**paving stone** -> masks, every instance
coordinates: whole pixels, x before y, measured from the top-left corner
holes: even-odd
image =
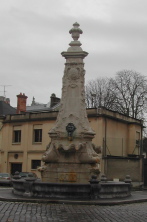
[[[0,222],[57,222],[112,222],[143,222],[147,221],[147,203],[137,203],[122,205],[107,206],[89,205],[91,206],[85,205],[74,205],[66,204],[68,205],[52,204],[42,204],[18,203],[4,202],[0,201]]]

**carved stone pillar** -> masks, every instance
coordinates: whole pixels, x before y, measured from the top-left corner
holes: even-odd
[[[49,136],[51,137],[51,142],[48,146],[47,150],[44,154],[42,160],[46,163],[42,168],[42,177],[43,181],[54,182],[75,182],[79,183],[88,182],[92,174],[99,175],[99,158],[97,154],[93,149],[92,140],[95,134],[91,127],[90,127],[86,112],[85,95],[85,81],[84,77],[85,75],[84,64],[83,59],[89,54],[82,50],[80,41],[78,39],[82,31],[79,27],[79,23],[74,23],[72,29],[68,32],[72,35],[73,41],[69,44],[70,46],[67,51],[60,53],[66,60],[64,73],[63,80],[62,95],[59,112],[55,125],[49,132]]]

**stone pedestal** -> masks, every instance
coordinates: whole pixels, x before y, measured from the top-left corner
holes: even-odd
[[[68,163],[51,163],[46,165],[46,169],[42,174],[42,180],[43,182],[58,183],[89,183],[89,178],[94,174],[99,174],[99,170],[98,170],[96,165],[94,164],[80,164],[82,163],[77,164],[73,163],[74,164]]]
[[[78,39],[82,31],[79,27],[79,23],[74,23],[73,28],[69,31],[72,35],[73,41],[69,44],[70,46],[67,51],[61,53],[66,60],[64,73],[63,80],[62,95],[58,117],[54,127],[50,130],[49,135],[51,139],[51,143],[48,145],[47,150],[44,154],[42,160],[46,163],[40,169],[42,172],[42,180],[47,182],[67,182],[84,183],[88,183],[89,179],[90,179],[92,174],[99,175],[99,159],[98,154],[93,150],[92,140],[95,134],[90,127],[86,113],[84,75],[85,75],[84,64],[83,59],[89,54],[81,49],[81,44]]]

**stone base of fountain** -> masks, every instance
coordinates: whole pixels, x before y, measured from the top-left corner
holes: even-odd
[[[122,198],[127,197],[131,195],[131,183],[121,182],[103,181],[99,182],[96,178],[96,176],[92,176],[92,177],[88,184],[66,183],[55,183],[43,182],[36,180],[33,179],[35,178],[18,179],[14,179],[12,180],[13,184],[13,192],[14,194],[26,197],[46,198],[55,199],[76,200],[92,200],[112,198]]]
[[[76,183],[81,184],[85,183],[86,184],[90,180],[91,176],[95,174],[96,175],[98,176],[100,172],[98,168],[97,164],[89,164],[67,163],[51,163],[45,165],[45,169],[42,171],[41,172],[42,182],[59,183]]]

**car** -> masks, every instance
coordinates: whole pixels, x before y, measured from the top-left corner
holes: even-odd
[[[31,172],[20,172],[19,175],[22,179],[30,176],[28,175],[31,174],[32,174],[33,177],[37,179],[39,179],[35,173]]]
[[[10,174],[8,173],[0,173],[0,185],[7,185],[12,186],[12,182],[11,179],[12,179]]]

